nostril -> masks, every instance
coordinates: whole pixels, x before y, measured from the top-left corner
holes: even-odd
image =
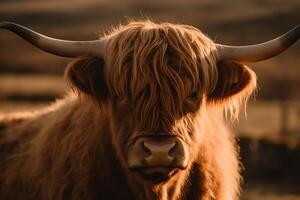
[[[146,147],[144,142],[142,143],[143,155],[144,157],[148,157],[152,154],[151,153],[150,149]]]
[[[178,145],[176,141],[175,143],[171,148],[168,153],[168,157],[169,156],[173,158],[176,156],[176,152],[177,146]]]

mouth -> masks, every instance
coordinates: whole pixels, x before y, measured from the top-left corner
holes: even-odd
[[[163,167],[150,167],[152,168],[147,168],[139,170],[138,172],[145,180],[149,181],[154,184],[158,184],[166,182],[172,177],[176,174],[178,173],[179,169],[174,169]]]

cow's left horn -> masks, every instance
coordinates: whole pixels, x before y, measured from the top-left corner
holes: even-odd
[[[217,45],[218,61],[234,61],[242,63],[248,63],[261,61],[270,58],[279,54],[285,50],[297,41],[300,37],[300,24],[298,26],[286,33],[270,41],[263,43],[254,45],[244,46],[230,46],[218,44]]]
[[[100,40],[86,41],[73,41],[57,39],[46,36],[31,30],[27,28],[17,24],[9,22],[0,22],[0,28],[6,29],[11,31],[15,33],[19,36],[32,44],[37,47],[45,51],[59,56],[68,57],[77,57],[81,56],[90,55],[96,57],[104,57],[105,53],[105,45],[106,43],[104,39]]]

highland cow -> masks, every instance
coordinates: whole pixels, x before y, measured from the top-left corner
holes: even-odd
[[[81,200],[103,199],[108,200],[231,200],[238,199],[241,179],[239,158],[234,136],[224,123],[224,112],[233,119],[237,117],[240,106],[244,105],[256,86],[256,78],[254,72],[241,63],[247,63],[259,61],[275,56],[289,47],[299,38],[300,28],[296,28],[276,39],[262,44],[235,47],[216,44],[199,30],[191,26],[147,21],[140,21],[118,27],[109,34],[96,41],[72,41],[60,40],[48,37],[16,24],[7,22],[0,23],[0,28],[8,29],[43,50],[57,55],[78,58],[66,69],[66,78],[70,83],[71,89],[66,96],[49,107],[37,112],[1,115],[0,122],[0,199],[27,199],[60,200],[64,199]]]

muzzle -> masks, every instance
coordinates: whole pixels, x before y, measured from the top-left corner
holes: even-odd
[[[150,179],[155,182],[160,182],[164,180],[168,179],[178,171],[186,168],[188,164],[188,152],[182,140],[174,136],[164,135],[155,135],[149,136],[142,137],[136,140],[133,145],[129,148],[128,159],[128,165],[131,170],[139,171],[142,176],[147,179]]]

